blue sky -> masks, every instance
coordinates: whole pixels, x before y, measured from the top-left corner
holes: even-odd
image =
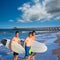
[[[6,28],[21,27],[38,27],[53,26],[60,26],[60,11],[59,10],[60,6],[59,8],[60,2],[59,4],[60,1],[58,0],[57,0],[58,2],[58,4],[56,2],[55,0],[51,1],[53,0],[0,0],[0,28]],[[55,5],[51,2],[55,2],[53,3],[57,4],[57,5],[55,8]]]

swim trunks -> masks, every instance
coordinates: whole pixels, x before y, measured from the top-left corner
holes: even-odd
[[[25,46],[25,56],[28,56],[32,54],[32,50],[31,46]]]

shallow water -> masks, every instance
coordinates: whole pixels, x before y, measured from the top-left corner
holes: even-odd
[[[38,34],[36,35],[36,39],[37,41],[45,43],[47,45],[48,49],[45,53],[40,54],[40,53],[35,55],[34,57],[35,59],[33,60],[57,60],[57,56],[53,54],[52,53],[53,50],[57,48],[60,48],[60,46],[57,46],[59,45],[53,42],[57,39],[56,33],[57,35],[58,32],[54,33],[48,33]],[[10,50],[6,48],[0,43],[0,60],[13,60],[13,52],[12,54]],[[6,31],[2,30],[4,31],[0,31],[0,41],[4,38],[11,39],[12,39],[12,37],[14,36],[14,32],[16,31],[9,31],[11,30],[8,31],[4,30]],[[27,37],[28,33],[28,31],[23,31],[25,32],[20,31],[20,35],[18,36],[22,39],[20,40],[23,40]],[[21,57],[25,56],[23,54],[19,54],[19,60],[23,60],[22,59]],[[37,33],[37,32],[36,31],[36,33]]]

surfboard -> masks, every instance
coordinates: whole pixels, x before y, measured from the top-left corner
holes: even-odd
[[[47,46],[43,43],[37,42],[39,41],[35,41],[33,42],[31,48],[32,46],[32,51],[38,53],[43,53],[47,51]]]
[[[25,53],[25,50],[20,43],[19,45],[18,43],[13,41],[12,44],[12,51],[14,52],[21,53]],[[10,49],[10,41],[12,40],[8,39],[4,39],[0,42],[7,48]]]
[[[32,51],[36,53],[43,53],[47,51],[47,46],[43,43],[37,42],[39,41],[34,41],[31,46],[32,47]],[[21,53],[25,53],[25,50],[20,43],[19,45],[18,43],[13,41],[12,44],[12,49],[14,52]],[[5,47],[10,49],[10,39],[3,39],[1,42]]]

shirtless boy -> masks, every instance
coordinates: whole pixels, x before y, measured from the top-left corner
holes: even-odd
[[[10,49],[12,50],[12,42],[14,41],[18,43],[19,45],[20,43],[19,32],[17,30],[15,33],[15,37],[12,38],[10,45]],[[14,52],[13,51],[14,59],[12,60],[18,60],[18,53]]]
[[[25,46],[25,57],[28,56],[28,60],[31,60],[32,48],[31,47],[32,43],[35,39],[35,33],[34,32],[30,32],[28,37],[26,38],[24,42]],[[33,60],[33,59],[32,58],[32,60]]]

